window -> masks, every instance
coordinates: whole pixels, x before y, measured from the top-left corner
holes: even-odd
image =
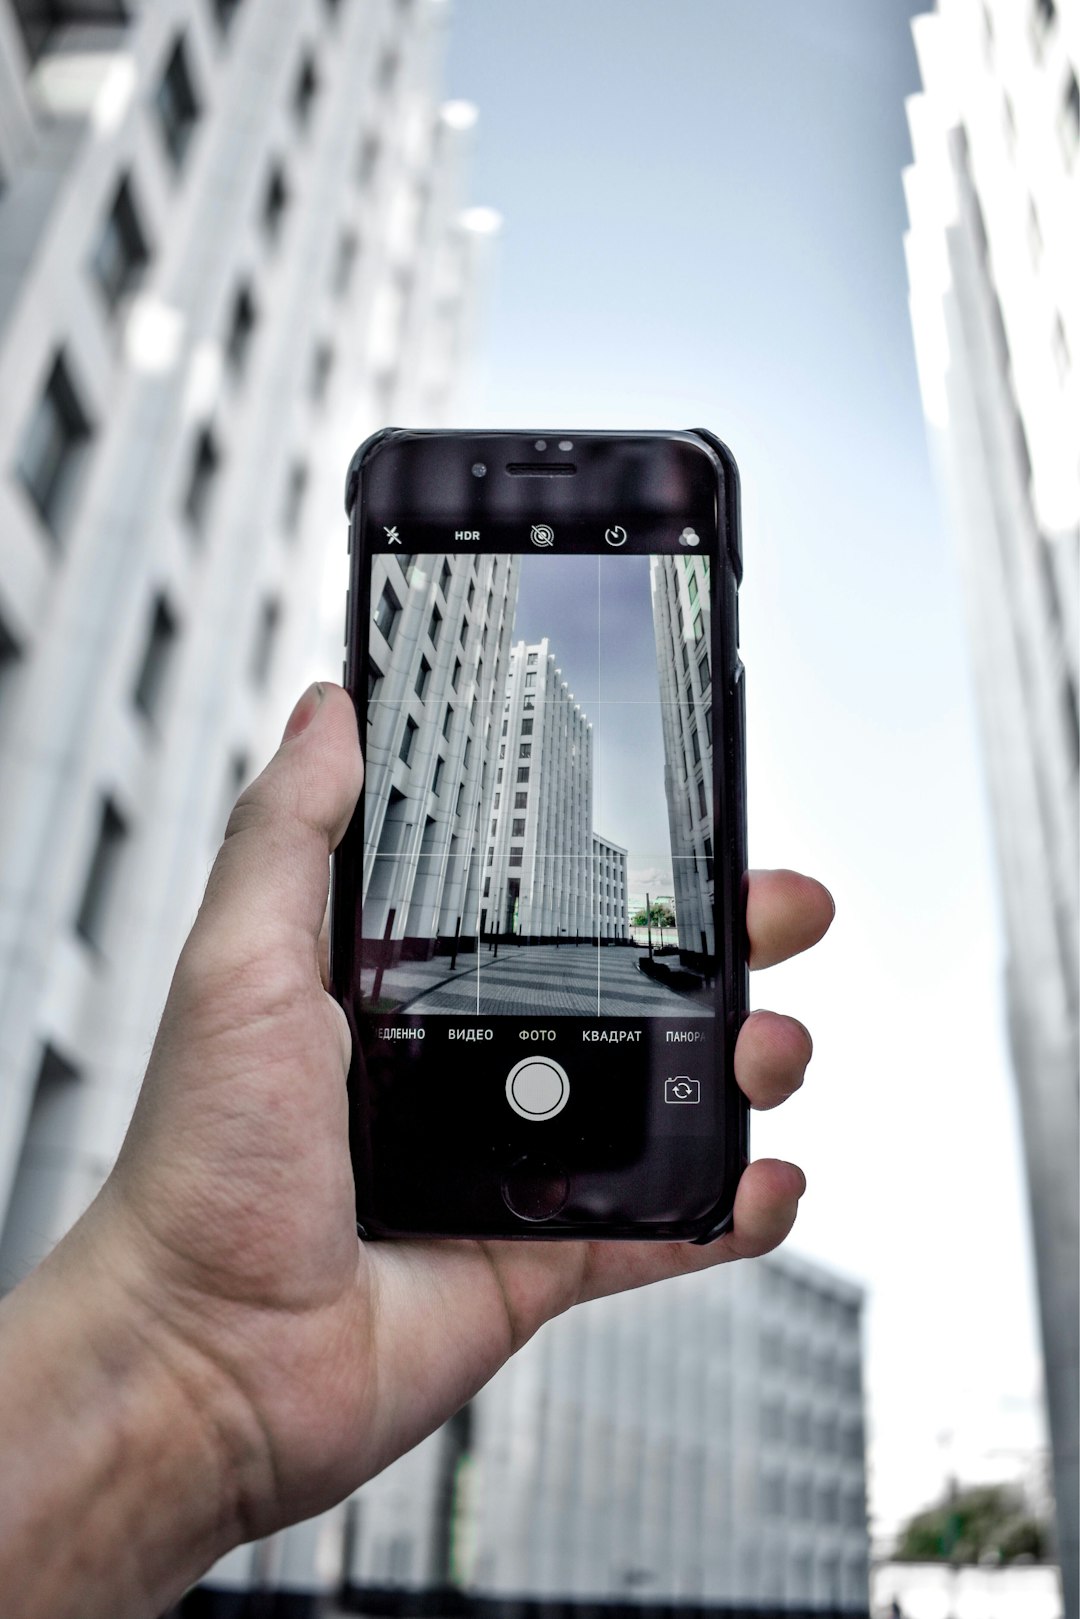
[[[522,864],[523,847],[519,845],[511,845],[509,852],[508,865],[511,867],[520,867]]]
[[[204,527],[212,494],[221,466],[221,454],[212,430],[205,425],[196,436],[187,486],[183,503],[183,513],[190,526],[199,533]]]
[[[1065,382],[1071,367],[1071,357],[1063,321],[1059,312],[1055,317],[1052,338],[1052,350],[1058,377],[1061,383]]]
[[[467,768],[469,764],[471,754],[472,742],[472,738],[466,738],[463,754],[463,767]]]
[[[694,613],[693,624],[693,633],[695,642],[700,642],[703,637],[703,622],[701,610],[699,609]]]
[[[409,763],[414,740],[418,730],[418,726],[411,716],[407,716],[402,740],[399,752],[399,757],[405,764]]]
[[[309,478],[308,468],[304,462],[294,461],[288,471],[282,515],[282,526],[284,533],[290,537],[295,536],[299,529]]]
[[[112,799],[107,796],[102,800],[100,821],[76,919],[76,931],[89,944],[100,948],[105,930],[109,906],[114,892],[121,852],[129,829]]]
[[[501,794],[497,791],[494,796],[493,807],[494,810],[498,810],[500,804]]]
[[[334,364],[334,350],[328,341],[318,342],[313,350],[309,383],[309,391],[312,402],[320,405],[324,400]]]
[[[499,759],[501,760],[505,759],[506,751],[506,744],[501,744],[499,751]]]
[[[289,201],[289,194],[284,172],[280,163],[275,161],[271,166],[264,191],[261,209],[261,225],[267,241],[273,246],[279,239]]]
[[[534,722],[532,718],[528,718],[522,720],[521,729],[521,736],[530,736],[533,731]]]
[[[432,782],[431,790],[434,795],[439,795],[441,778],[445,762],[443,758],[440,756],[436,758]]]
[[[160,127],[167,151],[174,167],[179,169],[200,113],[188,66],[183,38],[178,36],[169,57],[157,89],[155,100]]]
[[[483,897],[486,898],[490,897],[491,878],[488,876],[484,878]]]
[[[491,821],[490,836],[493,840],[496,835],[498,822],[494,816]]]
[[[364,136],[360,146],[357,165],[357,180],[362,187],[370,184],[377,168],[381,149],[378,136],[372,132]]]
[[[703,716],[705,732],[707,741],[710,746],[712,745],[712,708],[711,703],[705,707]]]
[[[507,735],[508,725],[508,720],[503,718],[500,735],[504,737]]]
[[[433,647],[437,647],[442,623],[442,616],[438,608],[434,606],[431,616],[428,634]]]
[[[308,128],[319,84],[313,56],[310,52],[306,52],[302,60],[298,71],[292,99],[292,108],[297,124],[303,130]]]
[[[531,743],[527,742],[522,742],[519,747],[519,758],[526,759],[531,757]]]
[[[494,849],[489,847],[488,852],[487,850],[486,864],[490,866],[493,862]]]
[[[714,861],[712,841],[710,837],[703,837],[703,844],[707,880],[714,881]]]
[[[377,81],[379,90],[385,92],[390,90],[397,75],[400,63],[397,52],[390,47],[383,52],[378,65],[377,74]]]
[[[462,781],[459,786],[455,809],[455,813],[458,817],[461,815],[463,805],[465,788],[465,782]]]
[[[270,673],[282,614],[280,602],[274,597],[265,597],[260,606],[252,652],[251,676],[253,682],[258,688],[265,685]]]
[[[524,837],[525,833],[525,817],[519,817],[512,820],[511,836],[516,837]]]
[[[257,314],[249,282],[244,281],[238,288],[234,298],[225,349],[225,359],[235,375],[241,375],[244,369],[257,322]]]
[[[535,697],[526,695],[523,700],[523,711],[527,713],[535,710]]]
[[[534,651],[530,651],[527,656],[527,667],[534,667],[537,663],[538,654]]]
[[[467,644],[468,621],[467,616],[463,616],[459,632],[459,641],[463,649]]]
[[[411,570],[415,561],[415,554],[407,554],[403,553],[395,559],[401,572],[406,587],[410,587]]]
[[[474,604],[475,592],[475,583],[470,579],[467,591],[467,607],[471,610]]]
[[[155,599],[133,696],[136,708],[150,721],[157,717],[168,668],[177,638],[178,628],[176,619],[165,597],[159,593]]]
[[[533,688],[535,688],[536,680],[536,676],[535,672],[527,672],[525,676],[525,682],[524,682],[526,690]]]
[[[695,573],[690,573],[688,580],[688,597],[691,604],[697,601],[698,595],[698,585]]]
[[[401,609],[400,602],[389,583],[385,583],[374,616],[374,623],[389,645],[393,645]]]
[[[374,700],[383,679],[383,672],[374,659],[369,656],[367,670],[368,674],[367,683],[367,695],[369,703]]]
[[[519,784],[524,783],[528,783],[529,780],[530,766],[518,767],[516,779]]]
[[[349,291],[359,251],[359,242],[355,233],[346,230],[342,232],[339,238],[331,281],[331,290],[333,295],[338,298],[344,297]]]
[[[462,669],[462,665],[460,659],[455,658],[451,679],[452,689],[457,692]]]
[[[693,761],[695,765],[700,763],[701,755],[698,732],[696,725],[691,720],[691,742]]]
[[[124,296],[136,287],[150,260],[149,247],[135,207],[129,175],[125,175],[120,184],[99,236],[92,263],[95,276],[109,309],[114,310]]]
[[[1080,87],[1075,72],[1070,70],[1066,84],[1060,123],[1060,131],[1067,162],[1070,167],[1075,159],[1080,142]]]
[[[228,32],[232,24],[235,14],[239,8],[240,0],[212,0],[212,8],[219,28],[223,34]]]
[[[520,791],[515,793],[515,801],[514,805],[515,809],[523,809],[527,807],[527,803],[528,795],[526,791]]]
[[[503,768],[498,768],[496,776],[496,783],[501,784],[503,777]]]
[[[439,587],[444,596],[447,596],[452,575],[452,571],[450,566],[448,560],[444,559],[440,573],[439,580]]]
[[[448,703],[445,711],[442,732],[444,739],[448,739],[452,725],[454,712],[453,705]]]
[[[414,685],[415,693],[420,699],[424,698],[431,671],[431,667],[426,658],[422,656]]]
[[[42,395],[25,430],[18,458],[18,470],[22,482],[47,528],[56,535],[68,508],[83,450],[91,437],[92,429],[74,388],[63,352],[55,359]]]

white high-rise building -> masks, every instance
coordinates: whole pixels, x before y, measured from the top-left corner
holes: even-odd
[[[475,948],[479,911],[481,860],[495,787],[494,757],[508,666],[519,566],[517,557],[467,554],[393,555],[372,561],[369,697],[365,798],[364,936],[371,960],[427,959],[441,945]]]
[[[460,205],[471,108],[437,101],[444,9],[438,0],[171,0],[135,7],[0,3],[0,954],[0,1288],[12,1285],[86,1205],[110,1165],[129,1115],[171,973],[234,796],[271,752],[303,680],[339,671],[345,552],[341,488],[352,449],[394,409],[422,422],[437,417],[453,381],[479,241]],[[332,577],[332,626],[323,624],[323,572]]]
[[[868,1571],[861,1346],[861,1290],[787,1251],[753,1263],[728,1266],[582,1306],[544,1326],[449,1427],[362,1489],[346,1577],[350,1603],[369,1613],[430,1611],[416,1604],[464,1583],[476,1613],[493,1615],[664,1612],[683,1604],[698,1611],[868,1612]],[[436,1509],[445,1515],[441,1533],[431,1523]]]
[[[907,104],[914,160],[904,177],[910,225],[905,242],[913,328],[925,411],[962,565],[985,762],[993,811],[1007,941],[1005,984],[1030,1190],[1066,1617],[1078,1615],[1078,1337],[1080,1250],[1078,1243],[1078,629],[1080,559],[1080,0],[942,0],[913,26],[924,90]]]
[[[514,934],[540,941],[596,936],[592,850],[593,768],[593,726],[574,696],[546,637],[532,646],[520,641],[512,649],[496,764],[496,784],[481,903],[486,933]]]
[[[706,967],[716,951],[714,917],[714,855],[712,817],[712,730],[710,564],[707,556],[653,557],[649,560],[665,761],[665,788],[668,810],[676,917],[681,958],[693,965]]]
[[[596,931],[598,938],[625,941],[630,938],[627,888],[627,862],[628,850],[593,832],[592,837],[593,875],[596,898],[595,903]]]

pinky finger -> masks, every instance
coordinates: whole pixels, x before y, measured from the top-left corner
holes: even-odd
[[[779,1159],[760,1159],[750,1164],[743,1173],[736,1192],[733,1228],[716,1242],[717,1258],[752,1258],[768,1253],[785,1240],[794,1225],[799,1201],[806,1187],[805,1175],[797,1165]]]

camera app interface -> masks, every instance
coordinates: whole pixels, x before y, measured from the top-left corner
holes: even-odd
[[[487,554],[465,544],[453,552],[409,554],[392,530],[371,563],[366,628],[367,688],[360,988],[369,1013],[456,1017],[712,1018],[715,975],[713,765],[709,560],[686,529],[681,554],[631,555],[609,536],[610,555],[559,555],[555,533],[538,524],[527,555]],[[672,1103],[696,1101],[689,1089],[671,1094]]]

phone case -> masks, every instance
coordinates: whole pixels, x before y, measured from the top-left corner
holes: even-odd
[[[749,1110],[734,1078],[734,1050],[737,1034],[749,1010],[748,942],[746,932],[747,850],[745,757],[745,676],[738,644],[738,595],[743,569],[738,467],[728,447],[707,429],[685,430],[707,447],[719,464],[725,519],[726,542],[722,579],[717,582],[714,599],[721,623],[724,746],[720,774],[728,846],[717,853],[716,867],[722,890],[718,923],[724,929],[725,1093],[727,1104],[724,1127],[737,1144],[738,1171],[733,1180],[730,1199],[678,1232],[675,1239],[703,1244],[711,1242],[731,1228],[736,1184],[749,1159]],[[359,548],[355,541],[358,500],[365,465],[381,446],[394,439],[424,436],[412,430],[388,427],[373,434],[358,447],[348,466],[345,484],[345,507],[349,522],[349,549],[352,559],[345,631],[346,648],[353,645],[352,603],[359,599],[357,569]],[[331,871],[330,990],[343,1004],[349,987],[335,979],[335,935],[351,922],[339,914],[335,901],[339,861],[335,854]],[[581,1239],[583,1233],[530,1229],[514,1234],[521,1240]],[[371,1142],[351,1128],[354,1172],[362,1173]],[[369,1220],[357,1224],[364,1238],[391,1238],[400,1234]],[[649,1240],[650,1233],[639,1230],[611,1232],[612,1240]],[[346,660],[342,681],[355,699],[353,673]],[[655,1233],[656,1240],[673,1240],[673,1233]]]

